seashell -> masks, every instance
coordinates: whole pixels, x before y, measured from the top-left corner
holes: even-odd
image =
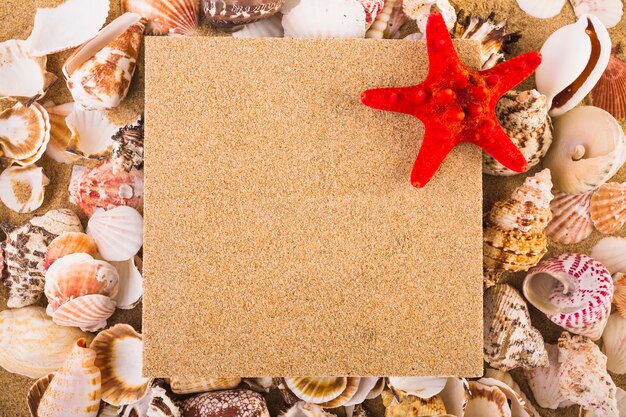
[[[560,390],[564,397],[575,403],[587,408],[592,408],[602,412],[604,416],[618,416],[615,385],[606,370],[607,359],[601,352],[598,346],[589,339],[585,337],[564,332],[559,339],[558,345],[559,371],[559,382]]]
[[[558,350],[557,345],[548,344],[544,345],[548,353],[549,361],[549,365],[545,367],[539,367],[525,370],[524,373],[537,405],[543,408],[555,409],[564,407],[569,403],[561,393],[559,386],[559,373]]]
[[[608,237],[600,240],[593,248],[590,256],[602,263],[612,275],[619,272],[626,273],[626,239],[619,237]]]
[[[264,377],[259,378],[243,378],[242,381],[246,384],[253,390],[257,392],[268,392],[273,389],[279,389],[278,385],[279,385],[283,382],[279,379],[281,378]]]
[[[143,169],[144,157],[144,136],[143,117],[140,117],[136,123],[122,127],[112,138],[113,142],[113,152],[111,158],[113,165],[113,173],[115,174],[123,170],[129,172],[134,168],[138,170]]]
[[[54,373],[51,373],[38,379],[31,387],[27,396],[27,401],[31,417],[38,417],[38,409],[42,398],[44,394],[50,383],[54,377]]]
[[[336,0],[332,1],[322,0],[300,0],[298,4],[293,7],[283,16],[282,23],[284,30],[284,36],[288,38],[364,38],[366,25],[365,21],[366,17],[365,11],[358,1],[350,0]]]
[[[151,383],[151,379],[142,377],[142,357],[143,343],[141,334],[137,333],[132,327],[126,324],[118,324],[108,329],[100,332],[91,343],[91,348],[97,352],[96,364],[102,372],[102,399],[109,404],[116,405],[132,404],[142,399],[147,393]]]
[[[614,288],[611,276],[606,268],[599,262],[586,255],[566,253],[542,262],[528,273],[523,284],[523,291],[526,298],[531,304],[548,316],[551,321],[573,333],[587,336],[594,340],[599,339],[606,324],[610,311]]]
[[[619,51],[619,47],[614,49],[606,69],[591,92],[591,97],[593,105],[605,110],[618,119],[622,119],[626,118],[626,63],[615,56],[616,49]]]
[[[512,286],[505,284],[500,284],[486,289],[484,297],[483,329],[484,341],[484,360],[495,368],[506,371],[517,368],[526,369],[548,365],[548,357],[544,345],[543,338],[538,330],[532,326],[528,309],[525,302],[519,293]]]
[[[209,392],[192,397],[183,401],[181,406],[184,417],[226,417],[234,415],[240,417],[270,417],[264,398],[260,394],[247,390],[229,390],[227,391]]]
[[[525,12],[532,17],[545,19],[553,17],[559,14],[564,5],[567,0],[517,0],[518,6]]]
[[[489,386],[498,387],[502,393],[504,393],[507,398],[511,411],[512,416],[518,417],[530,417],[539,415],[532,405],[530,404],[520,388],[509,373],[488,368],[487,368],[484,378],[479,379],[478,382],[485,386]]]
[[[429,15],[434,11],[439,11],[444,19],[448,30],[452,30],[458,17],[455,10],[448,0],[404,0],[402,1],[404,13],[411,19],[416,21],[419,31],[424,34],[426,33],[426,26]]]
[[[407,18],[402,8],[402,0],[386,0],[383,9],[376,17],[373,23],[366,33],[366,38],[382,39],[387,37],[387,39],[396,37],[400,29],[405,23]]]
[[[626,318],[622,317],[618,314],[614,312],[609,318],[603,333],[602,338],[603,343],[602,352],[607,356],[607,370],[616,374],[626,374]]]
[[[561,191],[571,194],[582,194],[595,190],[616,174],[626,159],[626,147],[624,133],[618,121],[613,118],[608,112],[593,106],[582,106],[570,111],[557,119],[554,125],[554,134],[553,142],[543,161],[543,165],[551,171],[555,187]]]
[[[414,396],[425,399],[432,397],[440,393],[445,387],[448,379],[444,377],[389,377],[388,384],[394,392],[400,392],[406,395]]]
[[[78,327],[85,331],[96,331],[107,326],[107,320],[115,311],[115,301],[108,296],[97,294],[90,294],[70,300],[56,309],[52,315],[54,322],[62,326]]]
[[[143,212],[143,172],[133,168],[129,173],[123,170],[114,173],[114,164],[108,161],[90,170],[75,171],[69,186],[69,194],[70,202],[79,206],[82,211],[90,218],[93,214],[95,209],[100,208],[106,210],[121,206],[129,206]]]
[[[366,399],[374,399],[381,395],[381,394],[385,387],[385,378],[378,378],[377,382],[366,397]]]
[[[469,381],[470,394],[470,399],[464,413],[464,417],[512,417],[511,410],[507,400],[507,396],[496,386],[491,386],[485,385],[477,381]]]
[[[82,253],[87,254],[94,258],[97,254],[97,247],[94,240],[83,232],[68,232],[62,234],[57,237],[48,245],[44,259],[43,264],[44,271],[47,271],[55,261],[69,254]]]
[[[385,417],[406,417],[429,416],[439,416],[446,413],[446,409],[442,399],[437,395],[427,398],[422,398],[401,393],[395,395],[389,391],[384,391],[382,394],[383,404],[386,408],[385,413]]]
[[[285,383],[291,392],[297,397],[302,400],[316,404],[326,408],[334,408],[345,405],[357,392],[359,387],[360,378],[348,377],[299,377],[295,378],[284,378]]]
[[[47,111],[42,106],[35,102],[27,108],[17,101],[13,106],[0,112],[0,157],[7,159],[9,163],[15,163],[22,166],[32,164],[38,160],[43,154],[50,139],[50,123]]]
[[[31,98],[33,101],[42,97],[51,85],[56,81],[57,77],[52,73],[46,71],[47,58],[45,56],[39,57],[32,56],[26,41],[16,40],[10,40],[0,43],[0,97],[24,97]]]
[[[621,20],[623,13],[623,5],[621,0],[569,0],[573,8],[577,18],[579,18],[585,15],[593,15],[597,17],[607,29],[615,27]]]
[[[50,381],[41,398],[37,411],[37,417],[96,417],[100,406],[101,390],[101,378],[100,371],[94,364],[96,353],[91,349],[87,348],[87,340],[79,339],[63,365]]]
[[[63,71],[69,89],[75,102],[86,108],[95,109],[107,109],[117,107],[126,97],[134,73],[145,28],[145,20],[135,13],[125,13],[116,19],[99,32],[94,38],[77,48],[64,64]]]
[[[271,17],[278,12],[283,4],[283,0],[203,0],[203,10],[208,23],[218,28],[228,30],[235,30],[241,26],[247,24]]]
[[[626,317],[626,276],[622,273],[617,273],[613,276],[614,288],[614,294],[613,301],[616,306],[618,314],[623,317]]]
[[[584,194],[574,195],[563,193],[555,189],[552,191],[554,198],[550,205],[553,217],[546,230],[549,237],[556,242],[564,244],[573,244],[578,243],[590,236],[593,231],[593,225],[589,211],[592,193],[590,192]]]
[[[46,149],[46,154],[56,162],[68,164],[72,163],[80,159],[80,156],[67,152],[69,142],[72,136],[72,132],[66,123],[66,119],[74,110],[74,103],[70,102],[58,106],[51,104],[45,107],[48,112],[51,127],[50,136],[50,140]]]
[[[499,122],[513,142],[520,150],[528,163],[528,168],[535,167],[545,155],[552,142],[552,126],[546,104],[546,96],[540,94],[535,90],[519,92],[514,90],[505,93],[496,106],[496,112]],[[507,169],[487,153],[483,153],[483,172],[492,175],[514,175],[519,173]]]
[[[170,379],[170,385],[173,392],[177,394],[190,394],[231,389],[236,388],[241,382],[241,378],[200,378],[196,379],[192,378],[184,378],[174,377]]]
[[[463,378],[449,377],[443,390],[439,394],[445,406],[445,409],[448,414],[458,416],[462,416],[469,400],[470,394],[469,386],[467,380]]]
[[[547,96],[550,117],[561,116],[578,105],[597,83],[608,64],[611,52],[611,41],[606,29],[597,17],[590,15],[584,15],[576,23],[562,27],[552,34],[543,45],[541,52],[543,59],[535,73],[536,86],[539,91]]]
[[[5,205],[10,209],[19,213],[29,213],[41,207],[44,199],[44,189],[49,183],[49,179],[44,173],[42,168],[35,165],[24,166],[26,167],[12,166],[5,169],[0,175],[0,198]]]
[[[118,293],[114,298],[118,309],[133,309],[142,299],[143,294],[142,275],[140,269],[142,264],[140,259],[137,255],[132,259],[121,262],[111,262],[118,272],[120,285],[119,286]]]
[[[7,303],[8,308],[18,308],[32,304],[39,300],[44,291],[44,273],[41,267],[48,244],[60,234],[67,232],[82,232],[82,226],[78,217],[71,210],[61,209],[47,212],[44,216],[32,218],[29,223],[12,230],[6,223],[0,223],[7,236],[3,245],[5,262],[8,276],[4,283],[9,289],[9,297]]]
[[[66,152],[86,158],[97,159],[105,158],[111,154],[113,146],[112,136],[118,131],[118,127],[111,123],[105,114],[98,110],[84,110],[76,107],[66,118],[66,124],[71,132],[71,136],[67,144]]]
[[[134,404],[122,405],[119,409],[118,417],[182,417],[181,409],[173,399],[163,383],[154,382],[146,396]]]
[[[604,184],[595,191],[591,199],[590,212],[591,218],[596,229],[602,233],[607,234],[611,234],[616,232],[623,226],[626,221],[626,184],[612,182]]]
[[[346,402],[342,405],[345,407],[353,407],[363,403],[367,399],[373,395],[374,397],[378,396],[384,387],[384,382],[383,378],[373,377],[360,377],[358,383],[358,388],[354,395]]]
[[[17,309],[8,309],[0,312],[0,366],[10,372],[26,376],[30,378],[39,378],[57,370],[62,366],[77,340],[84,338],[90,339],[92,337],[78,329],[58,326],[46,315],[44,307],[24,307]]]
[[[100,209],[96,210],[89,220],[87,230],[87,234],[92,237],[98,246],[98,249],[103,258],[110,261],[124,261],[133,257],[139,250],[143,243],[143,219],[140,213],[133,208],[126,206],[120,206],[106,211]]]
[[[246,25],[240,30],[233,33],[233,37],[244,38],[280,38],[284,37],[284,30],[282,26],[282,15],[276,14],[269,18]]]
[[[334,414],[327,412],[320,406],[316,404],[307,403],[303,401],[299,401],[290,407],[286,412],[279,414],[279,417],[336,417]]]
[[[105,403],[101,403],[100,410],[98,414],[98,417],[118,417],[118,415],[119,407],[113,406],[109,404]]]
[[[510,198],[495,203],[486,220],[484,228],[483,260],[485,269],[489,271],[520,271],[527,270],[536,264],[547,251],[547,238],[545,230],[551,219],[550,202],[553,197],[551,193],[552,184],[549,170],[544,170],[531,177],[526,178],[523,185],[515,189]]]
[[[366,15],[365,19],[366,21],[366,28],[369,29],[373,23],[377,16],[383,9],[385,4],[385,0],[358,0],[364,8]]]
[[[199,2],[194,0],[122,0],[122,7],[124,12],[130,12],[135,13],[146,19],[148,23],[146,27],[148,34],[157,35],[192,35],[197,34],[199,26]]]

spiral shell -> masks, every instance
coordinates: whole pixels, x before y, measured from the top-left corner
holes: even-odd
[[[370,28],[366,32],[366,38],[382,39],[385,38],[395,38],[399,31],[406,21],[406,16],[402,9],[402,0],[385,0],[383,9],[376,17]]]
[[[134,12],[148,20],[147,29],[148,34],[159,35],[193,35],[197,33],[199,26],[199,2],[192,0],[122,0],[122,7],[125,12]]]
[[[177,394],[189,394],[214,391],[230,389],[236,388],[241,382],[241,378],[184,378],[174,377],[170,379],[170,385],[173,392]]]
[[[573,244],[578,243],[590,236],[593,231],[593,226],[591,216],[589,211],[591,203],[592,192],[578,195],[573,195],[561,192],[557,190],[553,190],[554,198],[550,205],[553,217],[546,230],[549,237],[556,242],[567,244]]]
[[[596,229],[600,232],[606,234],[611,234],[617,232],[623,226],[626,221],[626,184],[614,183],[606,183],[596,190],[591,198],[590,211],[591,218]]]

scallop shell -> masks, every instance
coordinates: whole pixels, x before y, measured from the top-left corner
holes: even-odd
[[[309,403],[320,404],[330,401],[340,396],[346,389],[348,382],[348,378],[344,377],[285,377],[284,381],[289,390],[299,398]]]
[[[206,393],[192,397],[183,401],[181,408],[185,417],[228,417],[232,416],[245,417],[270,417],[264,398],[260,394],[246,390],[230,390],[226,391],[222,391]]]
[[[484,228],[483,260],[485,269],[489,271],[521,271],[526,270],[535,265],[547,251],[547,238],[545,229],[551,219],[550,203],[553,197],[551,193],[552,184],[549,170],[544,170],[526,179],[523,185],[514,190],[510,198],[495,203],[486,220]]]
[[[97,210],[89,220],[87,230],[87,234],[92,237],[98,246],[98,249],[103,258],[110,261],[124,261],[133,257],[139,250],[143,243],[143,219],[140,213],[133,208],[126,206],[120,206],[107,211],[101,210]]]
[[[12,166],[5,169],[0,175],[0,198],[5,205],[10,209],[19,213],[29,213],[41,207],[44,200],[44,189],[50,183],[42,168],[35,165],[30,165],[24,167]]]
[[[559,190],[571,194],[582,194],[595,190],[616,174],[626,159],[626,146],[624,133],[619,123],[607,111],[591,106],[582,106],[570,111],[556,120],[554,127],[555,134],[553,142],[543,161],[543,165],[551,170],[554,184]]]
[[[531,168],[538,164],[545,155],[552,142],[552,125],[548,113],[548,109],[546,105],[546,96],[540,94],[535,90],[519,92],[514,90],[505,93],[496,106],[496,114],[501,125],[513,142],[520,150],[528,163],[528,167]],[[514,175],[519,173],[507,169],[488,154],[483,153],[483,172],[492,175]]]
[[[578,195],[574,195],[563,193],[557,190],[553,190],[554,198],[550,205],[553,217],[546,230],[549,237],[556,242],[564,244],[573,244],[578,243],[590,236],[593,231],[593,225],[589,211],[592,193],[591,192]]]
[[[145,20],[135,13],[125,13],[116,19],[103,29],[92,39],[76,49],[63,66],[63,73],[75,102],[87,108],[98,109],[107,109],[117,107],[126,97],[136,66],[145,28]]]
[[[401,393],[395,395],[389,391],[383,391],[382,396],[383,404],[386,408],[385,413],[385,417],[402,417],[425,416],[440,416],[447,412],[442,399],[437,395],[427,398],[422,398]]]
[[[127,405],[122,405],[119,409],[118,417],[181,417],[182,413],[177,403],[172,397],[170,393],[162,382],[154,382],[146,396],[136,403]]]
[[[559,370],[559,384],[561,392],[567,399],[586,408],[592,408],[602,412],[604,416],[618,416],[615,385],[606,370],[607,359],[601,352],[598,346],[589,339],[578,335],[573,336],[565,332],[559,337],[558,348],[559,352],[558,356],[560,365]]]
[[[144,189],[143,172],[133,168],[129,173],[123,170],[114,173],[114,164],[108,161],[95,168],[88,170],[75,171],[77,175],[73,175],[69,187],[69,194],[70,202],[79,206],[82,211],[89,217],[93,215],[95,208],[101,208],[106,210],[121,206],[129,206],[141,212],[143,211],[143,193]]]
[[[45,56],[75,47],[93,38],[104,24],[109,14],[109,0],[67,0],[56,8],[37,8],[33,29],[27,41],[32,54],[36,56]]]
[[[71,102],[60,105],[46,105],[50,121],[51,128],[50,135],[50,140],[46,149],[46,154],[56,162],[68,164],[72,163],[80,159],[80,156],[67,152],[68,146],[73,134],[66,121],[67,117],[74,111],[74,103]]]
[[[7,159],[11,163],[15,163],[19,165],[28,165],[37,161],[43,154],[50,139],[50,123],[48,113],[42,106],[35,102],[27,108],[17,101],[13,106],[0,112],[0,157]]]
[[[543,338],[538,330],[531,325],[529,312],[525,302],[519,293],[512,286],[505,284],[499,284],[487,289],[484,296],[483,330],[484,344],[484,360],[495,368],[506,371],[517,368],[526,369],[548,365],[548,357],[544,345]]]
[[[118,309],[132,309],[141,301],[143,294],[143,281],[140,269],[142,264],[140,259],[137,255],[132,259],[121,262],[111,262],[118,272],[120,285],[119,286],[118,294],[114,298]]]
[[[207,22],[216,27],[227,30],[235,30],[242,25],[253,23],[260,20],[269,18],[280,10],[283,5],[283,0],[205,0],[203,3],[203,10]]]
[[[516,0],[520,8],[529,15],[536,18],[542,18],[542,19],[554,17],[560,13],[567,0]]]
[[[54,322],[62,326],[74,327],[78,327],[85,331],[89,331],[93,332],[106,327],[108,318],[115,312],[115,301],[108,296],[97,294],[90,294],[73,299],[67,302],[56,309],[52,315]]]
[[[549,361],[549,365],[545,367],[539,367],[525,370],[525,375],[537,405],[543,408],[555,409],[560,408],[568,403],[564,396],[561,394],[559,384],[559,373],[558,350],[557,345],[546,344],[545,347],[548,353]]]
[[[614,296],[613,301],[616,306],[618,314],[623,317],[626,317],[626,275],[621,273],[617,273],[613,276],[614,286]]]
[[[447,382],[447,378],[441,377],[389,377],[388,384],[395,392],[400,392],[404,394],[421,398],[426,399],[439,394],[444,388]]]
[[[46,272],[55,261],[67,255],[78,253],[84,253],[94,257],[97,255],[97,247],[94,240],[83,232],[67,232],[57,237],[48,245],[45,256],[43,266],[43,267]]]
[[[552,34],[546,41],[541,49],[542,61],[535,73],[536,86],[539,91],[547,96],[551,116],[561,116],[578,105],[597,83],[608,64],[611,53],[611,41],[607,30],[597,17],[590,15],[584,15],[576,23],[562,27]]]
[[[30,378],[39,378],[57,370],[61,367],[78,339],[92,337],[78,329],[58,326],[46,315],[44,307],[24,307],[17,309],[8,309],[0,312],[0,366],[10,372],[26,376]]]
[[[569,0],[577,17],[581,17],[584,15],[595,15],[604,25],[608,29],[615,27],[620,21],[623,15],[623,7],[622,0]]]
[[[193,35],[197,34],[199,26],[199,2],[194,0],[122,0],[122,7],[125,12],[133,12],[148,20],[147,29],[147,34],[166,35],[170,34],[181,35]]]
[[[97,355],[93,350],[86,347],[88,342],[84,339],[79,339],[64,364],[54,376],[42,396],[37,411],[37,417],[96,417],[100,406],[101,390],[101,378],[100,371],[94,364]]]
[[[622,317],[618,314],[614,313],[609,318],[603,333],[602,338],[603,343],[602,352],[607,356],[607,369],[614,374],[626,374],[626,318]]]
[[[31,55],[27,42],[19,40],[9,40],[4,42],[0,43],[0,97],[25,97],[33,99],[37,99],[44,95],[47,90],[56,80],[56,76],[52,73],[46,71],[47,57],[35,57]]]
[[[42,266],[45,253],[50,242],[60,234],[67,232],[82,232],[83,230],[80,220],[71,210],[61,209],[47,212],[44,216],[32,218],[29,223],[13,230],[5,223],[0,223],[8,237],[3,244],[4,255],[8,276],[4,283],[9,289],[9,295],[7,306],[11,308],[17,308],[32,304],[39,300],[44,291],[44,275]]]
[[[190,394],[214,391],[232,389],[237,387],[241,382],[241,378],[182,378],[174,377],[170,379],[170,385],[173,392],[177,394]]]
[[[429,15],[434,11],[439,11],[444,19],[448,30],[452,30],[458,17],[455,10],[448,0],[404,0],[402,1],[404,13],[411,19],[416,21],[419,31],[424,34],[426,33],[426,27]]]
[[[107,157],[111,154],[113,146],[113,142],[112,138],[118,130],[117,126],[111,123],[104,112],[97,110],[84,110],[76,107],[73,112],[68,115],[66,119],[66,124],[71,132],[71,136],[67,144],[66,152],[86,158],[97,159],[101,159]]]
[[[455,416],[462,416],[470,398],[470,391],[467,379],[455,377],[449,377],[443,390],[439,394],[445,406],[447,414]]]
[[[282,15],[276,14],[269,18],[262,20],[243,26],[243,28],[233,33],[233,37],[242,38],[280,38],[284,37],[284,30],[282,26]]]
[[[138,170],[143,168],[144,160],[144,136],[143,117],[140,117],[136,123],[122,127],[112,138],[113,142],[113,151],[111,159],[113,166],[113,174],[123,171],[129,172],[134,168]]]
[[[366,25],[365,21],[366,17],[365,11],[358,1],[350,0],[335,0],[330,2],[325,0],[300,0],[298,4],[290,9],[283,17],[282,22],[286,38],[364,38]]]
[[[116,405],[132,404],[142,399],[147,393],[151,383],[151,379],[142,377],[142,355],[143,345],[142,336],[135,331],[132,327],[126,324],[118,324],[99,333],[90,345],[97,352],[96,364],[102,372],[102,399],[109,404]]]
[[[626,63],[612,55],[609,61],[608,66],[591,92],[591,97],[593,105],[605,110],[618,119],[622,119],[626,118]]]
[[[548,316],[551,321],[573,333],[587,336],[594,340],[599,340],[610,312],[614,288],[612,278],[608,270],[599,262],[586,255],[566,253],[542,262],[530,271],[524,280],[523,289],[526,299],[534,306]]]
[[[478,382],[485,386],[489,386],[498,387],[502,393],[504,393],[507,398],[511,411],[512,416],[519,417],[530,417],[539,415],[532,405],[528,401],[520,388],[509,373],[488,368],[487,368],[484,378],[479,379]]]
[[[595,228],[602,233],[607,234],[611,234],[617,232],[623,226],[626,221],[626,184],[614,183],[605,183],[594,192],[592,199],[591,197],[590,214]]]
[[[591,256],[603,264],[611,274],[620,273],[626,273],[626,239],[619,237],[608,237],[600,240],[592,249]]]
[[[50,383],[54,377],[54,372],[40,378],[30,387],[29,392],[27,396],[27,401],[31,417],[38,417],[38,411],[39,405],[44,394]]]
[[[476,381],[470,381],[469,386],[471,395],[464,413],[464,417],[512,417],[511,411],[507,397],[497,386],[488,386]]]
[[[400,29],[405,23],[407,18],[402,9],[402,0],[386,0],[383,9],[376,17],[373,23],[366,33],[366,38],[382,39],[387,37],[387,39],[396,37]]]

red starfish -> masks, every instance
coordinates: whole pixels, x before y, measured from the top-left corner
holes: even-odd
[[[411,175],[411,183],[419,189],[428,183],[450,151],[461,142],[469,142],[479,146],[506,167],[517,172],[524,172],[528,167],[525,158],[498,123],[494,109],[501,96],[530,75],[541,62],[541,55],[537,52],[526,53],[485,71],[478,71],[466,68],[461,62],[456,52],[442,16],[438,12],[429,16],[427,27],[427,46],[429,58],[429,73],[420,85],[401,88],[387,88],[368,90],[361,94],[362,103],[372,108],[409,114],[419,118],[425,126],[425,136]]]

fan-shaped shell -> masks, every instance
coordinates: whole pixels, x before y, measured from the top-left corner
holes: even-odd
[[[67,232],[55,238],[48,246],[44,260],[43,268],[47,271],[54,262],[66,255],[78,253],[84,253],[94,257],[97,255],[97,247],[94,240],[83,232]]]
[[[32,56],[30,52],[26,41],[16,40],[9,40],[4,42],[0,43],[0,97],[20,97],[37,98],[41,97],[56,79],[55,75],[46,71],[46,64],[47,60],[45,56],[39,57]]]
[[[192,397],[183,401],[181,407],[183,412],[183,416],[220,417],[236,416],[241,417],[269,417],[270,415],[264,399],[260,394],[246,390],[230,390],[226,391],[222,391],[206,393]]]
[[[123,405],[119,407],[118,417],[181,417],[182,413],[177,403],[162,381],[155,381],[152,385],[147,394],[139,401],[133,404]]]
[[[478,380],[478,382],[486,386],[498,387],[507,398],[511,411],[512,417],[530,417],[538,415],[538,414],[534,408],[527,400],[520,388],[509,373],[497,370],[486,368],[485,377]]]
[[[348,377],[286,377],[284,380],[287,387],[300,399],[310,403],[319,404],[330,401],[340,396],[346,389],[348,382]]]
[[[606,28],[613,28],[619,23],[623,15],[623,7],[622,0],[570,0],[577,18],[586,15],[594,15],[603,23]]]
[[[132,309],[141,301],[143,294],[143,281],[141,272],[142,262],[138,255],[133,258],[122,262],[111,262],[118,272],[120,282],[118,292],[114,299],[119,309]]]
[[[591,200],[590,213],[595,228],[602,233],[607,234],[611,234],[616,232],[623,226],[626,221],[626,184],[614,183],[605,183],[595,191]]]
[[[419,397],[424,399],[429,398],[440,393],[445,387],[447,380],[446,378],[432,377],[389,377],[388,382],[389,386],[395,390],[393,391],[398,391],[408,395]]]
[[[173,392],[177,394],[189,394],[214,391],[230,389],[236,388],[241,382],[241,378],[184,378],[174,377],[170,379],[170,385]]]
[[[47,111],[42,106],[35,102],[31,106],[27,107],[17,101],[13,106],[0,112],[0,156],[12,162],[21,165],[28,165],[37,161],[43,154],[50,138],[50,124]]]
[[[582,194],[595,190],[612,177],[622,166],[626,157],[626,146],[624,133],[618,121],[606,111],[592,106],[582,106],[570,111],[557,119],[554,125],[554,134],[553,142],[543,161],[543,165],[550,169],[555,187],[561,191],[571,194]]]
[[[469,384],[471,395],[464,413],[464,417],[483,417],[487,416],[494,417],[512,417],[511,410],[505,394],[497,387],[484,385],[476,381],[470,381]]]
[[[591,97],[593,105],[605,110],[618,119],[622,119],[626,118],[626,63],[613,55],[610,59],[607,67],[600,79],[591,92]]]
[[[416,21],[419,31],[424,34],[426,33],[426,26],[429,15],[434,11],[439,11],[444,19],[447,29],[451,30],[454,26],[457,17],[455,9],[448,0],[402,0],[402,6],[405,14],[411,19]]]
[[[603,345],[602,350],[607,358],[607,369],[611,372],[617,374],[626,374],[626,318],[622,317],[618,314],[614,312],[609,318],[602,337]]]
[[[593,231],[593,225],[589,211],[592,193],[591,192],[578,195],[573,195],[561,192],[557,190],[553,190],[554,198],[550,205],[553,217],[546,230],[549,237],[556,242],[567,244],[573,244],[578,243],[590,236]]]
[[[104,259],[111,261],[124,261],[133,257],[139,250],[143,243],[143,219],[140,213],[133,208],[126,206],[120,206],[107,211],[101,210],[96,211],[89,220],[87,230],[87,234],[93,238],[97,245],[100,253]]]
[[[72,137],[72,132],[67,124],[66,119],[74,110],[74,103],[71,102],[60,105],[51,104],[46,106],[48,113],[51,127],[50,136],[50,140],[46,149],[46,154],[57,162],[61,163],[70,164],[81,158],[80,156],[67,152],[69,142]]]
[[[553,17],[558,15],[566,2],[566,0],[517,0],[519,7],[530,16],[544,19]]]
[[[427,398],[422,398],[401,393],[394,394],[389,391],[384,391],[382,395],[383,403],[386,409],[385,414],[386,417],[430,416],[440,416],[447,411],[441,397],[437,395]]]
[[[112,137],[118,132],[118,127],[110,122],[105,113],[98,110],[86,110],[75,108],[73,112],[68,115],[65,122],[72,133],[67,145],[66,152],[87,158],[97,159],[101,159],[110,155],[113,147],[113,142]]]
[[[614,286],[614,294],[613,301],[616,306],[618,314],[623,317],[626,317],[626,275],[622,273],[617,273],[613,276]]]
[[[71,300],[65,303],[55,310],[52,316],[54,322],[62,326],[79,327],[83,330],[92,332],[106,327],[108,318],[115,312],[115,301],[108,296],[97,294],[89,294]]]
[[[558,350],[557,345],[546,344],[545,347],[548,353],[549,365],[545,367],[539,367],[525,370],[525,375],[537,405],[543,408],[555,409],[563,406],[564,402],[566,401],[565,397],[561,394],[559,386],[559,373]]]
[[[148,20],[147,29],[148,34],[165,35],[171,34],[182,35],[193,35],[197,33],[199,26],[199,2],[192,0],[122,0],[123,11],[136,13]]]
[[[608,270],[599,262],[586,255],[567,253],[542,262],[528,273],[524,281],[523,287],[525,298],[539,310],[546,314],[551,321],[573,333],[587,336],[594,340],[599,340],[610,312],[614,288],[612,278]]]
[[[288,38],[364,38],[366,25],[365,21],[366,17],[365,11],[358,1],[350,0],[337,0],[330,2],[322,0],[301,0],[297,5],[293,7],[283,16],[282,23],[284,30],[284,36]]]
[[[608,237],[600,240],[592,249],[591,256],[602,263],[608,270],[612,274],[619,273],[626,273],[626,239],[619,237]]]
[[[44,193],[45,187],[50,183],[42,168],[35,165],[30,165],[25,167],[15,166],[11,166],[5,169],[0,175],[0,198],[5,205],[10,209],[19,213],[29,213],[39,208],[42,204],[44,200]]]

